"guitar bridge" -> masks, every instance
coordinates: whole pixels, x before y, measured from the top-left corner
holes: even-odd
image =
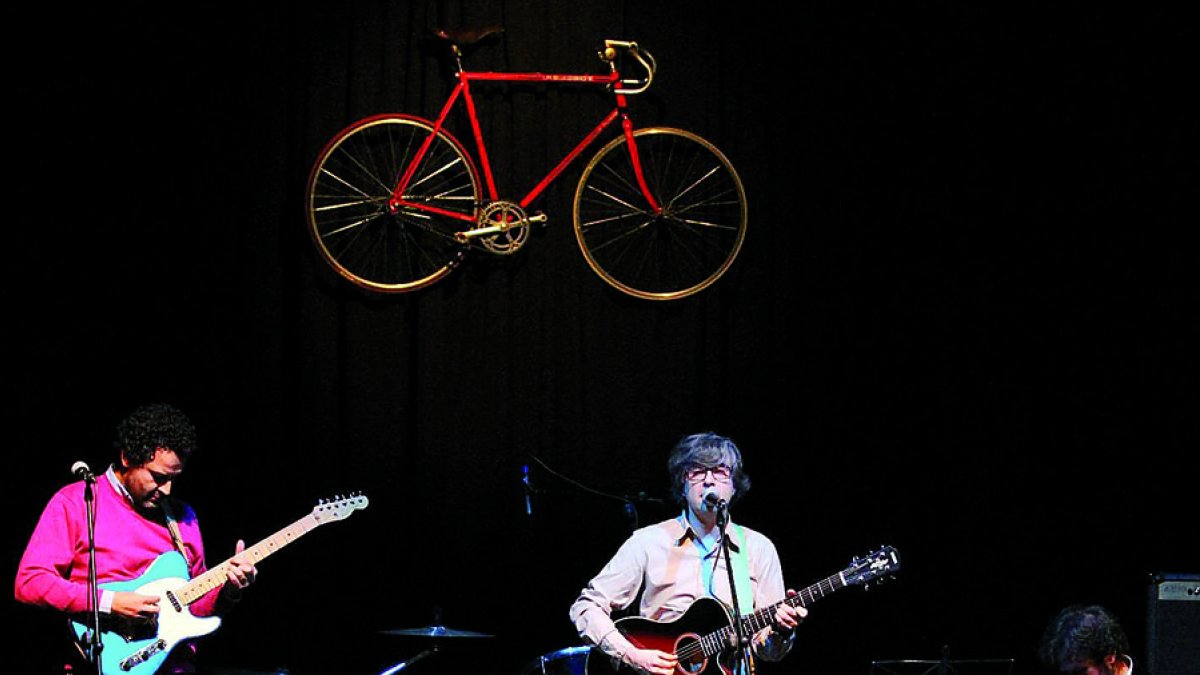
[[[136,652],[125,659],[121,660],[118,665],[122,671],[127,672],[131,670],[135,667],[145,662],[160,652],[166,649],[166,640],[159,638]]]

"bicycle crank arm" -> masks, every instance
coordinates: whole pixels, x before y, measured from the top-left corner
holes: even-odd
[[[511,223],[504,223],[482,228],[474,228],[470,230],[455,233],[454,238],[460,243],[465,243],[472,239],[501,233],[513,228],[537,224],[544,224],[549,218],[544,214],[540,213],[522,220]]]

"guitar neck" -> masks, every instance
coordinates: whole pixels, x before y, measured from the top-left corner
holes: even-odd
[[[243,551],[242,555],[254,565],[289,544],[321,524],[313,514],[309,514]],[[227,579],[227,571],[232,563],[232,557],[211,568],[175,591],[175,597],[185,605],[191,604],[209,592],[223,585]]]
[[[831,576],[806,588],[801,590],[796,594],[742,618],[742,623],[747,635],[752,635],[763,629],[772,625],[775,612],[779,605],[786,604],[795,607],[805,607],[826,596],[846,586],[846,582],[841,573]],[[732,626],[722,630],[733,630]]]

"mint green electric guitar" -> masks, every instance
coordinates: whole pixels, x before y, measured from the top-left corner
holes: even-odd
[[[101,584],[102,590],[127,591],[160,597],[159,612],[155,620],[140,622],[112,617],[101,618],[101,669],[105,674],[128,673],[135,675],[150,675],[158,670],[174,647],[181,642],[210,634],[218,628],[221,621],[219,617],[195,617],[188,609],[193,602],[225,583],[232,558],[212,567],[195,579],[188,580],[188,566],[183,556],[177,551],[170,551],[157,557],[142,575],[129,581]],[[255,564],[320,525],[345,519],[355,511],[367,507],[368,501],[365,496],[358,495],[317,504],[311,513],[244,551],[243,555]],[[90,643],[92,628],[89,621],[71,620],[72,630],[81,649]]]

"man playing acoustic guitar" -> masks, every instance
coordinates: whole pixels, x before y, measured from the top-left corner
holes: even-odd
[[[92,626],[92,595],[89,589],[89,531],[85,490],[94,487],[96,566],[102,634],[108,632],[106,624],[119,623],[140,632],[156,630],[160,612],[167,612],[159,596],[124,590],[102,589],[106,585],[133,580],[166,554],[177,551],[191,579],[206,571],[203,543],[195,514],[190,507],[171,498],[172,485],[179,477],[196,444],[194,425],[180,411],[168,405],[156,404],[138,408],[118,425],[115,444],[116,462],[102,475],[72,483],[59,490],[46,505],[22,557],[15,580],[15,598],[22,603],[53,608],[70,614],[83,626]],[[202,617],[218,613],[255,579],[256,569],[243,555],[244,542],[238,541],[224,583],[191,604],[191,614]],[[147,669],[173,673],[194,671],[191,645],[183,645],[163,661],[163,655],[141,662]]]
[[[586,586],[568,612],[580,635],[609,658],[588,658],[588,675],[613,670],[612,663],[619,662],[622,668],[655,675],[672,675],[676,668],[692,673],[745,673],[749,666],[706,656],[703,646],[689,643],[687,636],[699,630],[688,625],[698,607],[720,607],[706,598],[718,600],[730,609],[707,613],[699,623],[730,624],[732,616],[731,576],[741,614],[779,604],[765,627],[749,636],[748,657],[774,661],[784,658],[792,646],[795,628],[807,615],[807,609],[781,601],[795,592],[786,592],[776,547],[763,534],[727,521],[726,506],[744,496],[750,485],[738,447],[729,439],[709,432],[685,437],[675,447],[667,463],[674,496],[684,509],[679,517],[636,530],[601,571]],[[642,593],[638,615],[654,624],[644,637],[632,633],[610,617],[613,612],[630,606],[640,589]],[[723,532],[728,536],[732,575],[722,545]],[[738,652],[720,647],[723,655]],[[594,661],[609,662],[596,668]]]

